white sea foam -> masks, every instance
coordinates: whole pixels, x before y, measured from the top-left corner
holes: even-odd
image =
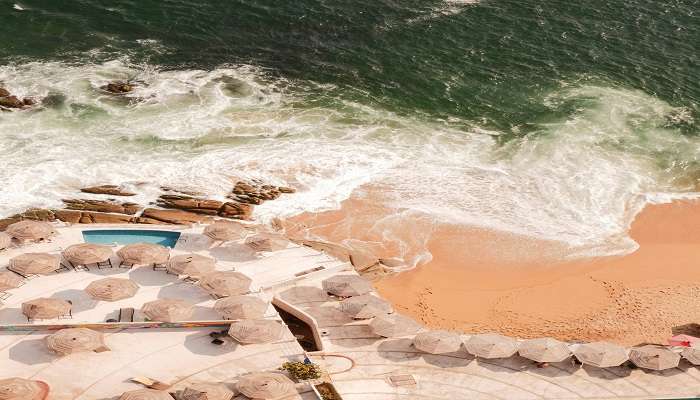
[[[636,246],[625,234],[635,214],[648,202],[669,201],[681,187],[673,180],[684,172],[683,163],[693,161],[700,148],[699,141],[664,125],[684,112],[638,91],[599,87],[565,87],[543,100],[552,107],[577,99],[586,100],[578,113],[569,119],[542,125],[540,132],[501,146],[489,130],[469,132],[352,103],[335,108],[303,107],[306,92],[283,80],[270,78],[256,68],[243,66],[204,71],[161,71],[151,68],[135,68],[118,60],[104,64],[75,66],[56,63],[35,63],[0,67],[0,82],[19,96],[47,97],[48,103],[42,110],[0,113],[3,139],[0,143],[0,215],[9,215],[32,206],[61,206],[61,198],[74,197],[79,186],[124,182],[140,187],[139,202],[152,201],[160,185],[179,186],[206,191],[223,198],[233,177],[255,178],[296,187],[298,192],[255,208],[260,219],[335,208],[359,186],[372,182],[388,189],[389,205],[399,211],[375,222],[388,241],[403,236],[394,229],[403,220],[421,218],[422,232],[402,247],[413,262],[430,256],[415,248],[426,245],[430,224],[445,221],[483,226],[569,243],[580,254],[608,254],[629,251]],[[101,92],[99,87],[112,79],[134,79],[142,84],[130,96],[116,97]]]

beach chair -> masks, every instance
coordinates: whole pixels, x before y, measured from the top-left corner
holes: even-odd
[[[134,318],[134,308],[120,308],[119,313],[118,322],[133,322]]]
[[[97,268],[100,269],[109,268],[113,268],[113,263],[112,265],[111,259],[107,259],[107,260],[96,264]]]
[[[4,292],[0,292],[0,300],[4,300],[8,299],[11,295],[10,293]]]
[[[134,264],[125,263],[123,260],[120,260],[119,266],[118,266],[119,268],[130,269],[134,267]]]
[[[62,262],[61,262],[58,269],[53,272],[57,273],[66,272],[71,270],[71,268]]]
[[[156,271],[167,271],[166,265],[164,264],[153,264],[153,270]]]

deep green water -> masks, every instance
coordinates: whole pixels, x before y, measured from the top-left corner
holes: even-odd
[[[700,0],[590,0],[579,2],[564,0],[486,0],[474,5],[424,0],[290,1],[165,1],[25,0],[0,2],[0,55],[3,59],[83,61],[90,50],[100,49],[99,58],[107,59],[128,53],[134,62],[144,62],[175,69],[192,68],[210,69],[227,64],[253,64],[290,79],[338,85],[337,92],[318,100],[332,102],[336,95],[402,112],[423,112],[437,118],[456,117],[488,124],[506,132],[517,126],[525,134],[533,121],[555,117],[540,99],[563,81],[589,81],[606,85],[640,89],[673,105],[690,107],[697,120],[700,96]],[[157,49],[140,47],[136,40],[158,40]],[[20,13],[12,9],[13,3],[28,9]],[[688,134],[698,134],[697,127],[687,128]]]

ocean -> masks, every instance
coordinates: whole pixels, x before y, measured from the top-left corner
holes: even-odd
[[[700,0],[491,0],[471,1],[403,0],[341,1],[319,0],[278,1],[92,0],[0,0],[0,85],[19,95],[42,99],[42,107],[16,112],[0,112],[0,216],[8,216],[30,207],[58,207],[84,185],[115,183],[143,184],[142,203],[152,200],[161,184],[200,190],[221,197],[230,189],[232,178],[255,178],[296,188],[298,192],[256,208],[259,219],[333,209],[361,187],[381,187],[386,208],[442,223],[467,224],[568,243],[574,254],[611,254],[628,252],[636,246],[625,232],[644,204],[697,195],[700,177]],[[103,93],[99,87],[118,78],[137,82],[136,91],[121,98]]]

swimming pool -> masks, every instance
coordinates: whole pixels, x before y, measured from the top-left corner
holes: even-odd
[[[115,244],[122,245],[134,243],[154,243],[173,248],[180,236],[180,232],[151,230],[86,230],[82,232],[85,243],[110,244]]]

